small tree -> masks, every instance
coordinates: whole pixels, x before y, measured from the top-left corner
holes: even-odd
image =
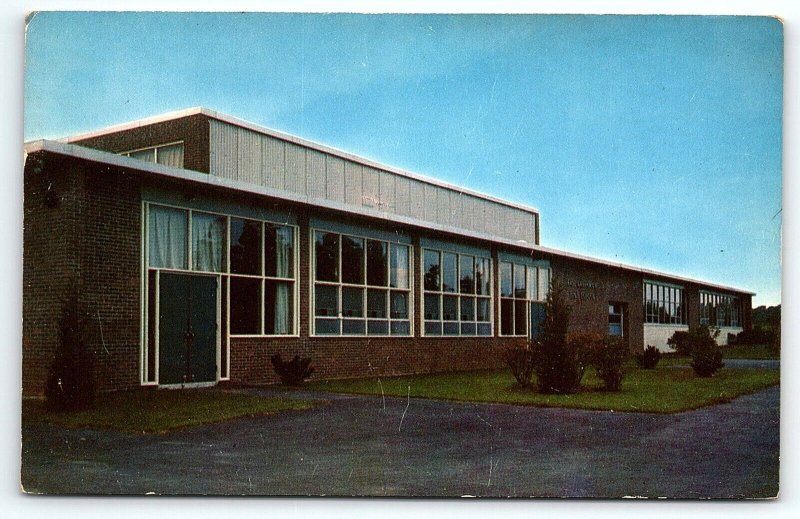
[[[566,338],[571,309],[564,299],[563,289],[559,283],[552,282],[545,305],[545,315],[542,323],[540,336],[534,343],[532,350],[533,354],[534,369],[537,375],[538,391],[544,393],[571,393],[576,391],[580,384],[580,370],[576,353],[569,348]]]
[[[88,322],[88,315],[83,306],[73,294],[63,305],[62,315],[59,321],[59,337],[53,362],[50,368],[45,389],[46,405],[48,409],[56,411],[67,411],[85,409],[93,404],[95,395],[94,374],[94,353],[89,349]]]
[[[689,332],[689,340],[692,360],[690,364],[697,376],[704,377],[711,377],[718,369],[723,367],[722,356],[723,358],[722,348],[717,344],[716,340],[719,335],[720,330],[716,328],[712,329],[706,325],[691,328]]]

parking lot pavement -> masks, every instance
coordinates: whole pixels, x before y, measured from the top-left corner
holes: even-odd
[[[139,435],[104,431],[66,430],[40,423],[23,427],[22,482],[26,491],[39,493],[269,495],[463,496],[517,496],[725,498],[776,496],[778,488],[779,422],[779,387],[773,387],[722,405],[670,415],[548,409],[508,405],[460,403],[414,399],[324,395],[332,403],[304,412],[291,412],[181,430],[162,435]]]

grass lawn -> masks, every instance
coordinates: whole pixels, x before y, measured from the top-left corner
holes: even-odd
[[[345,393],[385,395],[479,402],[492,402],[508,404],[632,412],[669,413],[683,411],[729,401],[738,396],[756,391],[779,383],[779,371],[754,369],[722,369],[712,378],[696,378],[691,369],[665,366],[653,370],[631,369],[626,375],[621,393],[599,392],[600,383],[592,370],[588,370],[583,382],[584,391],[569,395],[546,395],[518,387],[509,369],[396,377],[379,379],[373,378],[314,382],[306,385],[308,389]]]
[[[225,421],[239,417],[266,415],[283,411],[309,409],[324,402],[244,394],[239,392],[214,389],[192,389],[188,390],[146,390],[119,392],[100,395],[93,409],[73,412],[50,412],[45,409],[43,401],[23,400],[22,413],[23,422],[42,421],[74,428],[110,429],[129,432],[152,433],[161,433],[180,428]]]

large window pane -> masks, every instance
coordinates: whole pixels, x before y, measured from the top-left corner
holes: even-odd
[[[387,291],[383,290],[377,290],[369,289],[367,295],[367,306],[368,312],[367,317],[374,318],[387,318],[387,313],[386,307],[387,303]]]
[[[231,334],[261,334],[261,279],[245,278],[233,276],[230,280],[230,328]]]
[[[285,335],[293,333],[293,308],[294,304],[293,289],[293,284],[288,282],[265,280],[264,297],[264,333],[268,335]]]
[[[410,335],[410,321],[391,321],[391,335],[401,335],[403,336]]]
[[[387,271],[388,263],[388,244],[385,242],[371,240],[367,240],[367,284],[373,286],[386,286],[388,283],[388,275]]]
[[[500,262],[501,292],[501,297],[512,297],[512,264],[507,262]]]
[[[519,298],[526,298],[526,279],[525,266],[520,264],[514,264],[514,297]]]
[[[460,258],[460,270],[459,274],[460,282],[460,292],[466,294],[473,294],[475,291],[474,258],[473,256],[462,255]]]
[[[409,247],[402,245],[395,245],[393,244],[391,248],[391,259],[390,266],[391,270],[390,281],[390,285],[394,288],[409,288]]]
[[[155,148],[151,148],[143,150],[130,152],[129,155],[132,158],[149,162],[155,162]]]
[[[149,266],[159,268],[187,269],[187,225],[188,211],[152,205],[149,208]]]
[[[161,146],[157,148],[157,163],[173,167],[183,168],[184,156],[184,147],[183,143],[174,144],[165,146]]]
[[[236,218],[231,218],[230,240],[231,272],[233,273],[257,275],[261,275],[261,222]]]
[[[528,304],[525,300],[516,300],[514,303],[514,310],[515,314],[514,321],[514,333],[517,335],[525,335],[527,332],[527,313],[526,308]]]
[[[454,296],[443,296],[443,306],[442,308],[443,320],[448,321],[458,321],[458,297]]]
[[[479,295],[490,295],[490,260],[486,258],[476,258],[476,273],[475,277],[476,281],[476,293]]]
[[[425,330],[425,335],[432,336],[438,336],[442,335],[442,322],[425,322],[424,326]]]
[[[348,236],[342,236],[341,240],[342,260],[341,264],[342,274],[342,283],[364,284],[364,240],[360,238],[355,238]]]
[[[440,320],[440,300],[441,296],[437,295],[430,295],[426,294],[424,298],[424,316],[426,320]]]
[[[402,292],[392,291],[390,297],[390,304],[391,310],[390,317],[394,319],[397,318],[408,318],[408,293]]]
[[[368,335],[389,335],[389,321],[368,321]]]
[[[326,233],[317,231],[315,234],[315,279],[321,281],[330,281],[335,282],[339,280],[338,272],[339,255],[338,257],[339,245],[339,235],[332,233]]]
[[[454,254],[446,252],[442,254],[442,291],[447,292],[455,292],[457,285],[457,256]]]
[[[528,267],[528,298],[531,300],[538,300],[537,287],[538,289],[537,272],[537,268],[533,267]]]
[[[440,262],[440,253],[437,251],[425,250],[423,259],[424,263],[424,289],[427,290],[436,291],[440,290],[441,269]]]
[[[477,320],[486,322],[490,321],[490,299],[486,298],[477,298]]]
[[[323,285],[317,285],[315,288],[315,316],[338,316],[338,303],[337,288],[333,286]]]
[[[342,335],[364,335],[366,330],[365,323],[364,319],[342,319]]]
[[[315,335],[340,335],[340,319],[324,319],[317,318],[315,321]]]
[[[198,212],[192,212],[192,255],[193,271],[222,272],[223,266],[226,217]]]
[[[342,315],[345,317],[363,317],[363,298],[364,290],[360,288],[342,287]]]
[[[514,331],[514,325],[513,321],[514,317],[514,303],[512,299],[501,299],[501,335],[513,335]]]
[[[289,227],[270,224],[265,224],[265,237],[264,241],[265,245],[265,276],[289,278],[293,277],[294,257],[293,229]]]
[[[475,299],[471,297],[461,297],[461,301],[460,312],[462,321],[475,321]]]

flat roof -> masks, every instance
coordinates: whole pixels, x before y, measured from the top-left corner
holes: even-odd
[[[110,134],[194,115],[202,114],[210,118],[321,152],[336,156],[340,158],[447,189],[484,199],[492,202],[522,210],[530,213],[539,214],[538,209],[528,205],[503,199],[424,175],[374,161],[336,148],[312,141],[287,133],[272,129],[232,116],[203,107],[194,107],[149,117],[59,139],[56,142],[69,143]]]
[[[302,203],[343,212],[399,223],[491,242],[535,252],[539,252],[590,263],[678,281],[703,285],[705,287],[755,296],[754,292],[719,284],[592,257],[515,240],[500,238],[484,233],[442,225],[415,218],[388,213],[368,208],[354,206],[248,183],[219,177],[205,173],[153,163],[68,143],[63,140],[37,140],[25,144],[24,149],[26,154],[42,151],[128,169],[137,170],[161,176],[270,197],[291,202]]]

